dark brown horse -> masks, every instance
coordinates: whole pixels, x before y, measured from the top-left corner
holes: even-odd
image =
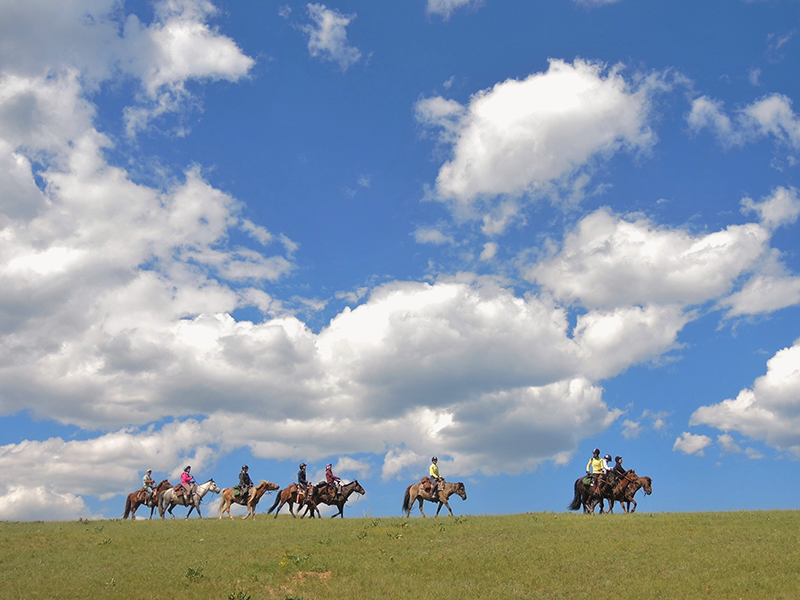
[[[596,507],[600,504],[600,515],[604,512],[604,500],[609,500],[609,508],[608,513],[613,513],[614,502],[619,502],[622,506],[624,512],[634,512],[637,504],[633,497],[638,490],[643,488],[648,496],[652,491],[652,480],[648,477],[639,477],[634,470],[629,470],[612,485],[602,480],[596,488],[590,484],[585,484],[583,476],[575,482],[575,495],[573,501],[567,508],[571,510],[579,510],[582,506],[584,513],[593,514]],[[634,506],[631,511],[630,506],[632,502]]]
[[[455,483],[443,482],[441,491],[439,491],[437,500],[433,499],[430,492],[426,490],[422,482],[418,482],[409,486],[406,490],[403,502],[402,509],[409,517],[415,501],[418,501],[420,513],[425,517],[423,509],[423,501],[438,502],[436,515],[437,517],[443,505],[447,507],[451,517],[453,513],[448,501],[450,495],[455,494],[462,498],[462,500],[466,500],[467,496],[464,484],[460,482]]]
[[[343,516],[343,509],[350,496],[354,493],[365,494],[364,488],[360,485],[358,481],[354,481],[343,485],[338,494],[334,493],[328,485],[313,486],[311,496],[306,503],[306,509],[301,518],[305,516],[310,511],[313,519],[315,511],[319,517],[321,516],[317,507],[320,504],[324,504],[337,507],[339,511],[330,517]]]
[[[574,497],[572,502],[567,506],[568,510],[578,511],[582,508],[585,514],[594,514],[594,509],[599,502],[600,508],[601,515],[604,511],[603,496],[598,494],[592,483],[584,483],[586,476],[577,479],[574,485]]]
[[[124,514],[122,518],[127,519],[130,514],[132,520],[135,520],[135,511],[143,504],[151,508],[150,519],[152,518],[154,511],[158,506],[158,501],[162,493],[173,486],[165,479],[160,482],[156,487],[153,492],[150,502],[147,501],[147,492],[143,489],[138,490],[128,495],[126,501]]]
[[[230,518],[233,518],[230,511],[231,504],[234,503],[247,506],[247,513],[242,519],[246,519],[251,516],[255,517],[256,507],[263,495],[268,491],[274,491],[279,489],[279,485],[262,479],[259,484],[251,489],[250,493],[246,499],[239,495],[234,495],[234,488],[226,488],[221,491],[221,501],[219,505],[220,511],[220,520],[226,511]]]

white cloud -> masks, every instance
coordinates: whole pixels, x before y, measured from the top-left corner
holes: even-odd
[[[559,251],[524,270],[525,278],[551,290],[557,299],[570,303],[577,302],[587,307],[605,307],[629,304],[672,303],[687,305],[701,303],[727,293],[740,275],[749,271],[768,248],[770,231],[756,224],[731,226],[721,231],[706,234],[694,235],[685,230],[660,227],[643,218],[629,220],[613,215],[606,209],[599,209],[581,220],[574,231],[567,234]]]
[[[739,146],[771,135],[780,143],[797,150],[800,146],[800,121],[793,111],[791,99],[781,94],[773,94],[764,97],[747,106],[737,109],[732,118],[725,113],[723,102],[703,96],[693,100],[691,110],[687,118],[690,129],[696,133],[704,129],[710,129],[724,146]]]
[[[680,451],[686,454],[696,454],[699,456],[704,456],[704,449],[710,445],[713,441],[708,436],[692,434],[688,432],[683,432],[681,436],[677,438],[673,446],[673,451]]]
[[[311,56],[337,63],[343,72],[361,59],[361,51],[349,43],[346,30],[347,26],[355,19],[356,15],[345,15],[334,9],[328,9],[325,5],[308,3],[307,11],[314,24],[302,26],[302,31],[308,36],[308,49]]]
[[[741,453],[742,451],[738,444],[735,441],[733,437],[728,434],[720,434],[717,438],[717,442],[720,446],[723,452],[730,453],[730,454]]]
[[[778,187],[771,196],[760,202],[756,202],[749,198],[742,199],[741,203],[743,215],[752,212],[758,213],[761,223],[766,227],[773,229],[783,225],[795,223],[800,215],[800,200],[798,196],[797,189],[792,187],[788,188]]]
[[[413,234],[416,242],[422,244],[431,244],[435,245],[454,244],[455,240],[450,236],[445,234],[437,228],[427,227],[418,227]]]
[[[800,339],[793,346],[780,350],[768,361],[766,374],[756,379],[752,387],[743,389],[734,399],[728,399],[716,404],[700,407],[691,416],[689,425],[707,425],[726,432],[735,431],[751,439],[761,441],[774,448],[789,451],[800,457]]]
[[[573,0],[576,4],[583,5],[589,7],[593,7],[606,5],[616,3],[622,0]]]
[[[466,106],[440,97],[422,98],[416,105],[417,120],[423,125],[441,129],[441,143],[451,147],[452,157],[440,169],[436,183],[437,198],[448,203],[459,218],[480,218],[493,212],[496,196],[515,197],[525,194],[534,196],[550,192],[553,185],[585,188],[592,161],[607,157],[621,150],[640,151],[649,148],[656,139],[648,125],[651,109],[650,97],[654,91],[666,87],[662,77],[654,75],[640,79],[638,84],[630,84],[622,77],[620,68],[606,69],[604,65],[577,60],[573,64],[551,59],[548,71],[531,75],[523,80],[508,80],[475,94]],[[498,203],[503,206],[508,202],[506,198]],[[506,215],[504,224],[512,220]]]
[[[490,261],[496,256],[498,249],[498,244],[495,242],[486,242],[480,255],[480,261]]]
[[[71,493],[62,493],[56,492],[44,486],[26,485],[7,487],[4,492],[0,494],[0,521],[31,520],[54,520],[59,521],[74,520],[79,518],[88,519],[97,519],[102,517],[91,512],[82,498]]]
[[[622,435],[627,439],[636,439],[641,435],[642,431],[641,423],[636,421],[628,420],[624,420],[622,424],[623,428]]]
[[[477,8],[483,4],[483,0],[428,0],[426,9],[429,14],[437,14],[441,16],[445,19],[449,19],[453,12],[461,8]]]

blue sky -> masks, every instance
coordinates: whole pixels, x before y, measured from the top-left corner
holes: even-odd
[[[792,508],[800,440],[800,262],[798,251],[800,117],[797,113],[800,10],[797,0],[677,2],[558,0],[527,2],[452,0],[323,3],[246,1],[4,0],[0,5],[0,390],[0,520],[120,517],[125,494],[136,489],[146,468],[174,481],[187,463],[198,478],[233,486],[243,462],[254,477],[288,485],[302,460],[318,478],[327,462],[368,489],[348,514],[398,515],[405,487],[425,474],[434,453],[446,478],[465,482],[470,498],[453,509],[474,514],[564,510],[595,446],[654,479],[654,494],[639,504],[642,511],[677,511]],[[743,492],[756,485],[789,493],[755,496]]]

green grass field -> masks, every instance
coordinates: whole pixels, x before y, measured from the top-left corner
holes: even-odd
[[[0,523],[0,598],[117,598],[122,599],[195,598],[228,600],[363,598],[443,599],[502,598],[648,598],[800,599],[800,511],[769,511],[761,512],[639,514],[589,517],[575,514],[531,513],[515,515],[423,518],[353,518],[315,521],[260,515],[256,521],[229,520],[123,521]]]

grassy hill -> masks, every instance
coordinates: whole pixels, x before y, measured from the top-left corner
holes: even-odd
[[[249,600],[400,598],[404,599],[545,598],[650,598],[800,599],[800,511],[767,511],[757,512],[644,514],[600,516],[542,513],[512,515],[423,518],[350,518],[343,520],[299,520],[261,515],[255,520],[104,521],[0,523],[0,598],[111,598],[126,599],[187,598]]]

